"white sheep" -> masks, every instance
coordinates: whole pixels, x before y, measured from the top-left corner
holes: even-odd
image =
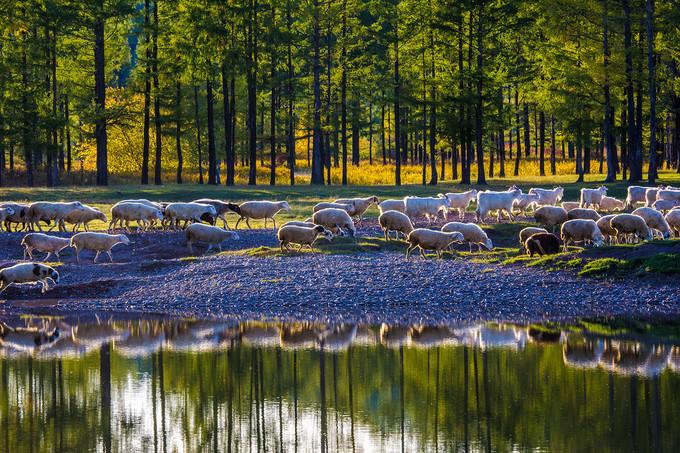
[[[73,210],[64,217],[64,222],[74,225],[72,231],[77,232],[82,224],[86,232],[89,231],[88,223],[92,221],[97,220],[106,223],[108,220],[105,214],[99,210],[90,206],[84,205],[82,210]]]
[[[276,226],[275,215],[282,210],[288,212],[291,210],[287,201],[279,201],[275,202],[269,201],[249,201],[238,205],[241,210],[240,217],[237,222],[235,228],[238,228],[239,223],[244,219],[249,229],[250,228],[249,219],[264,219],[265,223],[264,227],[267,228],[267,220],[270,219],[274,222],[274,229]]]
[[[406,258],[410,258],[410,253],[416,248],[420,248],[421,256],[425,258],[424,250],[434,250],[438,258],[442,258],[442,251],[447,249],[455,242],[463,242],[465,237],[459,232],[450,232],[450,233],[422,228],[418,228],[413,230],[407,237],[407,241],[409,245],[406,252]]]
[[[655,200],[651,206],[655,209],[661,212],[665,213],[672,210],[678,206],[677,202],[673,200]]]
[[[567,216],[569,220],[578,219],[588,219],[592,220],[596,222],[602,217],[593,209],[587,208],[577,208],[568,212]]]
[[[607,190],[606,186],[601,186],[595,189],[582,188],[580,192],[581,193],[580,202],[580,208],[587,208],[591,206],[599,207],[602,197],[607,194]]]
[[[312,228],[316,226],[311,220],[311,218],[305,221],[290,221],[286,222],[278,228],[281,228],[285,226],[301,226],[305,227]]]
[[[10,208],[15,212],[11,215],[7,215],[4,224],[6,231],[11,232],[11,224],[17,224],[16,231],[22,230],[22,231],[28,228],[28,224],[30,219],[28,217],[29,209],[29,205],[9,202],[0,203],[0,208]],[[21,227],[20,229],[19,224]]]
[[[215,226],[207,225],[200,223],[195,223],[188,226],[185,231],[189,252],[193,255],[193,244],[197,242],[207,243],[209,248],[205,251],[206,255],[215,245],[221,253],[222,249],[221,243],[228,239],[239,240],[240,238],[236,232],[226,230]]]
[[[629,186],[627,190],[627,196],[625,200],[625,209],[633,209],[636,203],[646,203],[646,193],[648,189],[655,189],[651,188],[642,186]],[[656,194],[653,195],[656,196]]]
[[[12,217],[15,213],[14,209],[12,207],[8,206],[9,207],[4,207],[0,208],[0,232],[4,230],[3,226],[6,222],[8,218]],[[9,230],[9,225],[8,227],[8,232]]]
[[[387,211],[391,210],[400,212],[405,213],[406,208],[403,199],[395,200],[397,199],[389,199],[381,202],[378,206],[379,210],[381,214]]]
[[[602,234],[606,241],[610,244],[617,242],[617,233],[615,229],[611,225],[611,221],[617,214],[611,214],[603,216],[596,222]]]
[[[502,212],[505,212],[512,223],[513,219],[512,210],[514,201],[522,194],[521,190],[517,188],[511,188],[510,190],[501,192],[489,191],[478,192],[477,199],[476,218],[478,222],[483,223],[486,216],[492,211],[497,211],[497,221],[500,222]]]
[[[206,215],[211,217],[214,220],[217,216],[217,211],[214,206],[208,204],[196,203],[182,203],[178,202],[169,204],[165,207],[164,216],[164,220],[167,221],[167,227],[176,230],[180,229],[180,222],[184,221],[185,225],[189,222],[196,222],[200,223]]]
[[[625,209],[625,202],[616,198],[607,196],[602,196],[599,206],[599,210],[607,212],[622,211]]]
[[[113,232],[119,221],[121,228],[124,227],[126,231],[130,232],[129,224],[132,220],[138,223],[137,232],[141,230],[147,230],[153,221],[159,220],[163,220],[163,215],[160,209],[149,205],[135,202],[127,202],[125,203],[118,203],[111,208],[111,221],[109,225],[109,232]]]
[[[465,242],[468,242],[470,249],[471,253],[473,244],[479,245],[477,246],[480,253],[483,245],[490,252],[493,248],[493,244],[491,240],[483,229],[477,225],[473,223],[450,222],[442,226],[441,232],[458,232],[462,234]]]
[[[657,196],[659,191],[661,188],[657,187],[658,188],[647,188],[645,192],[645,206],[649,207],[653,205],[653,203],[657,200]],[[630,208],[633,209],[633,207]]]
[[[560,206],[568,212],[574,209],[576,209],[580,207],[580,202],[562,202]]]
[[[564,208],[555,206],[543,206],[534,211],[534,217],[537,223],[546,226],[552,227],[552,231],[554,232],[556,226],[568,221],[568,213]]]
[[[675,209],[670,211],[666,214],[665,219],[669,226],[675,234],[676,237],[680,237],[680,209]]]
[[[60,279],[59,273],[53,268],[47,265],[36,263],[21,263],[0,270],[0,292],[5,291],[11,284],[20,284],[40,282],[42,287],[41,292],[44,293],[48,290],[50,281],[55,285],[59,283]]]
[[[347,212],[341,209],[330,208],[319,211],[313,214],[312,220],[314,224],[323,226],[329,229],[335,233],[339,230],[347,230],[350,236],[354,237],[356,233],[356,229],[353,221]]]
[[[539,198],[537,205],[542,206],[552,206],[556,205],[560,202],[563,197],[564,193],[564,189],[558,186],[552,189],[535,188],[531,188],[528,193],[537,195]]]
[[[408,196],[404,198],[405,213],[414,223],[416,218],[424,216],[430,225],[434,219],[435,221],[438,214],[441,212],[446,220],[448,210],[450,206],[448,198],[444,197],[414,197]]]
[[[656,200],[670,200],[674,201],[680,205],[680,190],[676,189],[662,189],[657,192],[656,196]]]
[[[53,236],[51,236],[41,233],[28,233],[22,239],[21,244],[24,248],[24,254],[23,259],[26,260],[27,256],[33,261],[33,250],[36,250],[40,252],[46,252],[47,254],[43,261],[47,261],[52,254],[54,254],[58,260],[60,258],[59,253],[64,249],[70,246],[70,239]]]
[[[116,244],[130,245],[130,241],[127,236],[121,234],[119,235],[113,235],[105,233],[87,232],[84,232],[73,235],[70,241],[70,246],[76,249],[76,259],[79,263],[79,255],[82,250],[92,250],[96,252],[93,262],[95,263],[101,252],[106,252],[111,262],[113,262],[111,250]]]
[[[348,203],[326,202],[320,202],[313,206],[313,212],[317,212],[322,209],[332,208],[337,209],[342,209],[346,211],[350,216],[355,216],[357,213],[357,209],[353,203]]]
[[[538,194],[520,194],[513,202],[513,209],[517,209],[521,215],[526,216],[526,211],[529,209],[535,209],[538,204],[539,198]]]
[[[313,243],[321,236],[330,242],[333,238],[333,234],[321,225],[317,225],[311,228],[300,226],[289,225],[279,228],[277,235],[280,245],[280,249],[283,253],[285,247],[286,251],[290,251],[290,243],[299,245],[298,252],[305,246],[307,246],[311,249],[313,249]]]
[[[358,217],[360,223],[363,219],[363,215],[371,206],[379,204],[379,199],[375,196],[368,196],[370,197],[361,198],[357,197],[353,198],[341,199],[337,199],[333,202],[343,204],[352,204],[355,208],[356,213],[354,215]]]
[[[618,243],[627,242],[626,238],[630,237],[632,240],[636,238],[640,240],[652,240],[653,236],[651,231],[643,218],[637,215],[629,214],[618,214],[613,217],[610,222],[611,228],[615,230]]]
[[[225,230],[230,228],[227,221],[226,215],[230,212],[240,215],[241,210],[237,204],[228,202],[224,202],[219,200],[213,199],[200,199],[192,201],[195,203],[212,205],[216,210],[217,214],[217,218],[222,220]]]
[[[29,210],[28,214],[30,228],[37,226],[38,230],[42,232],[40,221],[45,221],[49,222],[55,220],[55,225],[49,228],[49,232],[57,225],[59,231],[66,231],[64,223],[64,218],[70,213],[75,210],[84,211],[84,205],[80,202],[37,202],[29,204]]]
[[[524,250],[524,246],[527,239],[534,234],[541,233],[548,233],[547,229],[536,227],[527,227],[522,229],[519,233],[519,238],[520,250],[523,254]]]
[[[472,200],[476,200],[477,195],[478,191],[476,189],[472,189],[467,191],[459,193],[451,193],[439,194],[440,197],[445,196],[449,201],[449,211],[457,211],[461,221],[464,220],[465,212],[468,208]]]
[[[672,233],[671,230],[662,213],[650,207],[642,207],[633,211],[632,214],[642,217],[647,225],[653,233],[658,232],[663,239],[669,239]]]
[[[412,223],[408,216],[402,212],[390,210],[382,213],[378,218],[378,222],[384,234],[386,240],[390,241],[390,232],[395,231],[395,239],[399,239],[399,233],[402,233],[406,238],[414,228]]]
[[[562,225],[561,230],[561,238],[563,242],[564,252],[568,251],[568,245],[573,242],[585,241],[583,243],[592,242],[597,247],[602,246],[604,242],[603,236],[595,221],[588,219],[575,219],[573,220],[569,220]]]

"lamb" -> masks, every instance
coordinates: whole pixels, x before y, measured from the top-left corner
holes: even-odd
[[[15,213],[14,209],[12,207],[8,206],[9,207],[4,207],[0,208],[0,232],[4,231],[3,227],[6,223],[8,218],[12,217]],[[8,233],[10,229],[8,226]]]
[[[321,202],[316,204],[313,208],[313,212],[316,212],[322,209],[332,208],[345,210],[350,216],[355,216],[357,213],[357,209],[353,203],[347,203],[325,202]]]
[[[356,233],[356,229],[354,223],[348,213],[342,209],[329,208],[323,209],[313,214],[312,220],[314,224],[323,226],[335,232],[336,231],[348,230],[350,237],[354,237]]]
[[[313,249],[313,244],[319,236],[323,236],[326,240],[331,241],[333,237],[332,233],[321,225],[317,225],[312,228],[291,225],[279,228],[277,235],[280,245],[281,252],[284,252],[284,246],[287,251],[291,251],[290,246],[291,243],[299,245],[298,252],[306,245],[311,249]]]
[[[390,232],[395,231],[395,237],[397,240],[401,232],[406,238],[414,228],[412,223],[408,216],[401,212],[391,210],[382,213],[378,219],[379,224],[384,234],[386,240],[390,241]]]
[[[649,207],[653,205],[657,198],[658,193],[660,189],[660,188],[656,187],[658,188],[648,188],[645,193],[645,206]],[[632,206],[631,209],[633,208]]]
[[[478,222],[483,223],[485,218],[490,211],[498,210],[497,221],[501,222],[501,214],[504,210],[506,212],[510,221],[513,221],[512,209],[514,201],[521,195],[521,190],[517,188],[511,188],[510,190],[502,192],[487,191],[479,192],[477,196],[477,200],[476,217]]]
[[[248,227],[250,229],[249,219],[265,219],[265,228],[267,228],[267,220],[271,218],[276,229],[276,223],[274,217],[279,211],[283,210],[288,212],[291,210],[287,201],[280,201],[276,202],[268,201],[249,201],[238,205],[241,210],[240,217],[237,222],[235,228],[237,228],[241,220],[245,220]]]
[[[404,198],[405,214],[414,222],[416,218],[424,216],[430,225],[436,219],[439,212],[442,212],[445,219],[446,219],[446,214],[450,206],[449,201],[447,197],[412,197],[408,196]]]
[[[312,219],[308,219],[308,221],[289,221],[280,226],[279,228],[281,228],[285,226],[301,226],[305,227],[312,228],[316,226],[311,220]]]
[[[163,219],[163,215],[160,209],[149,205],[133,202],[127,202],[125,203],[119,203],[113,206],[111,210],[111,221],[108,228],[109,232],[113,232],[118,222],[129,232],[129,221],[136,221],[138,225],[137,232],[148,229],[152,222]]]
[[[464,220],[465,212],[468,208],[472,200],[476,200],[478,192],[475,188],[465,192],[459,193],[447,193],[443,195],[439,193],[439,197],[444,196],[449,200],[449,211],[457,210],[461,221]]]
[[[29,220],[28,218],[29,206],[25,204],[13,203],[8,202],[6,203],[0,203],[0,208],[10,208],[15,212],[11,215],[7,214],[4,223],[5,230],[9,232],[11,231],[11,224],[13,223],[17,224],[16,231],[19,231],[19,223],[22,231],[26,229],[28,225]]]
[[[354,215],[358,217],[360,223],[363,219],[363,215],[371,206],[379,204],[379,199],[375,196],[370,196],[365,198],[360,198],[338,199],[334,201],[335,203],[346,204],[352,204],[355,208],[356,212]]]
[[[387,211],[392,210],[400,212],[405,213],[405,204],[403,199],[397,200],[393,199],[389,199],[381,202],[378,206],[379,210],[381,214]]]
[[[74,234],[70,241],[70,246],[76,249],[76,259],[79,263],[79,255],[82,250],[92,250],[97,252],[93,261],[95,263],[101,252],[106,252],[109,257],[111,262],[113,262],[111,250],[115,245],[119,244],[130,245],[130,241],[127,236],[122,234],[118,235],[113,235],[105,233],[85,232]]]
[[[563,197],[564,193],[564,189],[558,186],[552,189],[531,188],[528,193],[537,195],[539,199],[537,203],[540,206],[553,206],[560,202]]]
[[[666,214],[665,219],[669,226],[675,234],[676,237],[680,237],[680,210],[676,209],[670,211]]]
[[[217,218],[221,219],[223,223],[224,229],[230,229],[227,221],[226,216],[229,212],[233,212],[237,214],[241,213],[240,207],[236,203],[223,202],[219,200],[211,199],[199,199],[192,202],[202,204],[212,205],[215,209],[217,213]]]
[[[606,241],[610,244],[616,241],[617,237],[617,233],[615,229],[613,229],[611,225],[611,221],[617,214],[612,214],[603,216],[596,222],[602,234]]]
[[[643,218],[653,234],[658,231],[664,240],[670,238],[672,232],[662,213],[650,207],[641,207],[632,212],[633,215],[637,215]]]
[[[627,196],[625,200],[625,209],[633,209],[636,203],[645,203],[646,199],[646,190],[651,189],[656,190],[648,187],[640,186],[629,186],[627,190]]]
[[[596,222],[602,217],[593,209],[585,208],[579,208],[571,210],[567,214],[568,220],[579,219],[588,219],[592,220]]]
[[[676,202],[680,205],[680,190],[676,189],[660,189],[657,193],[656,200],[671,200]]]
[[[92,221],[99,220],[106,223],[108,220],[105,214],[99,210],[86,205],[84,205],[84,210],[75,210],[69,213],[64,219],[65,222],[74,225],[72,232],[77,232],[82,224],[86,232],[89,231],[88,223]]]
[[[618,242],[630,235],[634,238],[640,239],[643,238],[647,240],[652,240],[652,233],[643,218],[637,215],[629,214],[618,214],[610,221],[611,228],[615,230]]]
[[[544,228],[532,227],[526,227],[519,232],[519,242],[521,251],[524,251],[524,246],[527,239],[534,234],[541,233],[548,233]]]
[[[193,255],[193,244],[196,242],[208,243],[208,247],[205,252],[206,254],[216,245],[219,251],[222,251],[221,243],[228,239],[240,240],[240,237],[236,232],[230,231],[214,226],[207,225],[200,223],[196,223],[188,226],[185,231],[189,252]]]
[[[603,236],[595,221],[588,219],[575,219],[573,220],[569,220],[562,225],[561,230],[561,238],[563,242],[564,252],[568,251],[568,245],[573,242],[577,242],[581,241],[588,242],[592,241],[593,244],[597,247],[602,246],[604,242]]]
[[[552,227],[552,231],[554,232],[556,226],[568,221],[568,214],[565,208],[553,206],[543,206],[534,211],[534,217],[537,223],[546,226]]]
[[[20,244],[24,247],[24,254],[23,258],[25,261],[27,256],[33,261],[33,250],[36,250],[40,252],[47,252],[47,254],[43,261],[47,261],[52,254],[54,254],[58,260],[60,258],[59,253],[64,249],[70,246],[70,240],[66,238],[62,238],[54,236],[50,236],[42,233],[30,233],[25,235]]]
[[[673,200],[655,200],[651,206],[656,210],[665,213],[669,211],[670,211],[678,206],[677,202]]]
[[[42,232],[40,221],[43,220],[48,222],[53,220],[60,231],[66,231],[64,223],[64,218],[74,210],[84,211],[84,206],[80,201],[66,203],[62,202],[36,202],[29,205],[28,217],[30,227],[38,226],[38,230]]]
[[[595,206],[599,208],[602,198],[607,193],[607,189],[605,186],[601,186],[596,189],[592,189],[584,188],[581,189],[580,206],[582,208],[587,208],[591,206]]]
[[[555,234],[545,232],[543,233],[537,233],[530,236],[523,245],[526,253],[533,257],[535,253],[540,256],[554,254],[558,253],[560,249],[559,239]]]
[[[420,248],[421,256],[425,258],[424,250],[434,250],[438,258],[442,259],[442,251],[449,248],[452,243],[464,241],[464,236],[459,232],[444,232],[422,228],[418,228],[413,230],[407,237],[407,241],[409,245],[406,252],[406,258],[410,258],[410,253],[416,248]]]
[[[607,196],[603,196],[601,200],[599,205],[599,209],[606,212],[623,211],[625,208],[625,202],[616,198]]]
[[[192,222],[196,222],[200,223],[206,214],[213,217],[217,217],[217,211],[213,205],[198,203],[170,203],[165,208],[164,216],[168,223],[168,228],[171,228],[176,231],[180,228],[179,221]]]
[[[483,245],[489,251],[493,249],[493,244],[483,229],[476,224],[472,223],[449,222],[442,227],[441,232],[458,232],[462,234],[465,241],[469,243],[470,248],[470,252],[472,252],[472,244],[477,244],[480,253]]]
[[[36,263],[21,263],[0,270],[0,292],[4,292],[11,284],[21,284],[39,282],[41,283],[41,293],[45,293],[49,288],[50,281],[55,285],[59,283],[60,279],[59,273],[53,268],[47,265]]]
[[[535,208],[539,200],[539,196],[536,194],[520,194],[513,202],[513,209],[517,208],[522,216],[527,216],[526,211],[531,208]]]

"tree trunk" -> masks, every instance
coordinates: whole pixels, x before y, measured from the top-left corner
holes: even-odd
[[[609,33],[608,16],[609,12],[608,5],[608,0],[603,0],[603,43],[604,65],[604,95],[605,101],[604,110],[604,139],[606,151],[607,171],[607,175],[605,182],[610,183],[616,181],[616,175],[617,171],[615,163],[616,158],[613,145],[612,134],[611,98],[610,93],[609,68],[610,51],[609,48]]]
[[[395,20],[394,29],[394,99],[395,144],[395,186],[401,186],[401,172],[400,135],[400,89],[399,66],[399,20],[398,9],[400,1],[397,0],[395,4],[395,11],[394,16]]]
[[[247,122],[249,137],[248,143],[249,149],[249,174],[248,185],[257,185],[257,80],[257,37],[258,33],[257,26],[257,0],[251,0],[250,19],[248,22],[248,43],[246,52],[248,105],[248,118]]]
[[[649,85],[650,119],[650,141],[649,156],[648,184],[652,185],[655,183],[657,175],[657,165],[656,132],[657,128],[656,109],[656,87],[655,66],[654,43],[654,0],[646,0],[646,16],[648,65]]]
[[[341,73],[341,123],[342,145],[342,185],[347,186],[347,101],[347,85],[346,64],[347,56],[346,47],[347,45],[346,40],[347,26],[346,22],[347,16],[347,0],[343,0],[342,7],[342,29],[341,33],[342,39],[341,61],[342,66]]]
[[[95,131],[96,149],[97,147],[96,160],[97,174],[96,181],[97,185],[104,186],[108,185],[107,137],[106,100],[106,85],[105,76],[106,72],[105,59],[105,48],[104,44],[105,36],[104,7],[104,0],[97,0],[97,10],[93,28],[95,40],[94,53],[94,67],[96,110]]]
[[[635,105],[633,83],[632,38],[629,0],[622,0],[624,15],[624,36],[625,58],[626,85],[627,103],[628,143],[628,165],[630,169],[629,182],[634,183],[640,181],[642,177],[642,170],[641,153],[637,153],[636,138],[635,115]]]
[[[525,157],[530,157],[530,151],[531,147],[530,138],[529,110],[528,103],[524,103],[524,139]]]
[[[206,93],[207,115],[207,127],[208,149],[208,184],[217,184],[216,175],[216,153],[215,136],[214,113],[214,99],[212,73],[212,65],[209,59],[208,62],[208,74],[206,82]]]
[[[434,33],[432,24],[430,21],[430,59],[431,66],[430,75],[432,82],[430,89],[430,132],[429,137],[430,155],[431,175],[429,185],[437,185],[438,179],[436,164],[436,126],[437,116],[436,105],[437,97],[435,79],[436,78],[435,67]],[[442,178],[444,178],[444,156],[442,153]],[[433,14],[431,0],[430,2],[430,15],[431,19]]]
[[[476,99],[477,103],[475,115],[476,129],[477,166],[478,170],[477,181],[477,185],[485,185],[486,183],[484,168],[483,139],[483,95],[482,91],[484,74],[483,73],[483,25],[484,3],[483,1],[478,4],[477,33],[477,88]]]
[[[576,137],[576,172],[578,176],[577,182],[583,182],[584,180],[583,163],[582,165],[583,155],[583,137],[581,127],[581,125],[578,126]]]
[[[146,50],[145,55],[146,59],[145,64],[144,81],[144,103],[143,126],[143,150],[141,176],[141,184],[144,185],[148,184],[150,144],[150,107],[151,85],[151,49],[150,26],[150,0],[145,0],[144,5],[144,19],[145,41]]]
[[[470,184],[469,164],[467,158],[467,151],[466,147],[467,141],[467,136],[465,103],[461,100],[458,107],[459,117],[459,126],[458,130],[461,150],[460,154],[461,166],[461,184]],[[464,34],[463,14],[461,14],[459,19],[458,36],[458,54],[459,92],[459,97],[462,97],[465,91],[465,86],[462,74],[464,70],[463,38]]]
[[[386,103],[382,102],[381,109],[381,147],[382,159],[383,165],[387,165],[386,141],[385,132],[385,104]]]
[[[556,149],[555,126],[555,118],[554,113],[551,117],[551,152],[550,159],[551,175],[556,175]]]
[[[198,85],[194,85],[194,93],[195,115],[195,120],[197,135],[196,134],[197,145],[198,159],[199,181],[199,185],[204,183],[203,173],[202,158],[201,125],[199,110],[199,89]]]
[[[321,100],[320,77],[321,68],[320,61],[320,33],[319,14],[320,4],[319,0],[313,0],[312,44],[313,48],[313,99],[314,103],[313,108],[313,132],[312,155],[312,161],[311,184],[315,184],[324,185],[323,163],[321,152],[322,141],[321,118]]]
[[[276,49],[274,43],[274,39],[272,39],[271,46],[271,81],[272,85],[271,89],[270,106],[270,185],[274,186],[276,183],[276,114],[277,92],[276,80],[277,76],[276,65],[277,67]],[[271,21],[272,19],[271,27],[275,27],[276,19],[276,2],[272,0],[271,7]],[[274,29],[272,33],[276,30]]]
[[[176,81],[175,100],[175,124],[176,130],[175,135],[177,162],[176,180],[177,184],[182,184],[183,157],[181,143],[181,83],[179,79]]]
[[[540,141],[540,149],[539,166],[540,176],[545,176],[545,113],[541,110],[539,117]]]
[[[158,33],[158,0],[153,0],[153,7],[154,20],[153,31],[153,68],[152,66],[153,76],[154,104],[155,145],[155,162],[154,185],[162,185],[162,135],[161,124],[160,101],[159,75],[158,70],[158,47],[157,43]],[[209,133],[210,131],[210,118],[209,120]]]
[[[65,121],[66,143],[66,170],[70,175],[72,168],[72,149],[70,127],[70,117],[69,98],[68,94],[64,94],[64,109]],[[13,159],[11,159],[10,170],[14,169],[12,163]]]
[[[292,187],[295,183],[295,129],[293,113],[293,107],[294,103],[293,96],[293,80],[294,72],[292,61],[292,45],[290,36],[287,38],[287,64],[288,68],[287,79],[287,98],[288,102],[287,111],[287,137],[286,144],[288,157],[289,173],[289,180]],[[292,26],[291,7],[290,0],[286,1],[286,10],[287,32],[290,35],[292,30]]]
[[[32,188],[34,184],[33,169],[34,169],[33,158],[34,128],[32,124],[32,112],[28,111],[31,107],[29,97],[30,90],[29,83],[29,71],[27,59],[27,51],[28,31],[22,31],[22,50],[21,63],[22,85],[21,106],[22,104],[22,146],[24,153],[24,160],[26,168],[27,185]],[[99,151],[99,147],[96,149]]]
[[[522,152],[521,148],[520,129],[520,121],[519,98],[518,91],[519,90],[515,89],[515,98],[516,120],[516,141],[517,147],[515,159],[514,172],[513,171],[514,176],[519,176],[519,171],[520,161]]]
[[[352,166],[359,166],[360,159],[359,155],[360,139],[359,107],[357,101],[353,99],[352,104],[352,113],[351,125],[352,133]]]
[[[372,106],[373,106],[372,102],[369,102],[369,165],[373,165],[373,113]]]
[[[234,185],[234,159],[231,132],[232,134],[231,125],[232,121],[231,117],[230,98],[234,93],[230,94],[229,87],[226,61],[224,61],[221,66],[221,81],[223,96],[223,128],[225,148],[226,180],[225,182],[228,187]]]

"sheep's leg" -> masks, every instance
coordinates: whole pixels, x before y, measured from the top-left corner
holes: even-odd
[[[40,280],[41,286],[41,293],[45,293],[47,291],[48,287],[48,286],[45,280]]]
[[[406,254],[406,258],[407,260],[410,256],[410,254],[415,247],[415,246],[410,244],[408,248],[407,249]]]
[[[386,241],[387,241],[391,240],[389,238],[389,233],[387,229],[385,229],[384,231],[383,229],[384,236]]]
[[[300,244],[297,250],[297,252],[301,252],[302,248],[303,248],[304,244]]]
[[[284,248],[283,241],[280,241],[280,252],[282,253],[284,252]]]
[[[93,261],[93,263],[97,263],[96,262],[100,254],[100,251],[97,251]]]
[[[427,257],[425,253],[423,248],[421,246],[420,248],[420,253],[422,258],[427,259]]]
[[[236,223],[234,228],[235,230],[238,229],[238,226],[243,218],[244,217],[239,217],[239,218]]]
[[[274,225],[274,229],[275,229],[277,228],[275,219],[273,216],[272,219]]]
[[[112,254],[111,250],[107,250],[106,252],[109,258],[111,263],[113,263]]]
[[[75,247],[76,251],[76,259],[77,263],[81,262],[79,260],[79,255],[80,251],[78,247],[77,246]]]
[[[472,253],[472,244],[473,243],[469,242],[469,252]]]
[[[224,229],[228,230],[230,229],[227,222],[226,218],[224,214],[221,214],[217,217],[222,220]]]
[[[43,262],[46,262],[52,254],[52,252],[48,252],[44,259],[43,258]]]
[[[244,219],[246,220],[246,223],[249,229],[253,229],[252,228],[249,222],[249,218]],[[266,218],[265,220],[265,229],[266,227]]]

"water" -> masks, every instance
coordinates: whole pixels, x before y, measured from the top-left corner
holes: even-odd
[[[425,451],[680,451],[680,342],[675,325],[633,333],[598,335],[569,328],[555,331],[505,325],[485,324],[431,328],[341,325],[334,327],[304,323],[214,322],[172,320],[48,321],[32,318],[43,344],[35,347],[36,332],[5,332],[0,352],[0,452],[85,451],[121,452],[250,451],[408,452]],[[14,319],[13,326],[25,325],[26,319]],[[59,337],[49,335],[59,326]]]

